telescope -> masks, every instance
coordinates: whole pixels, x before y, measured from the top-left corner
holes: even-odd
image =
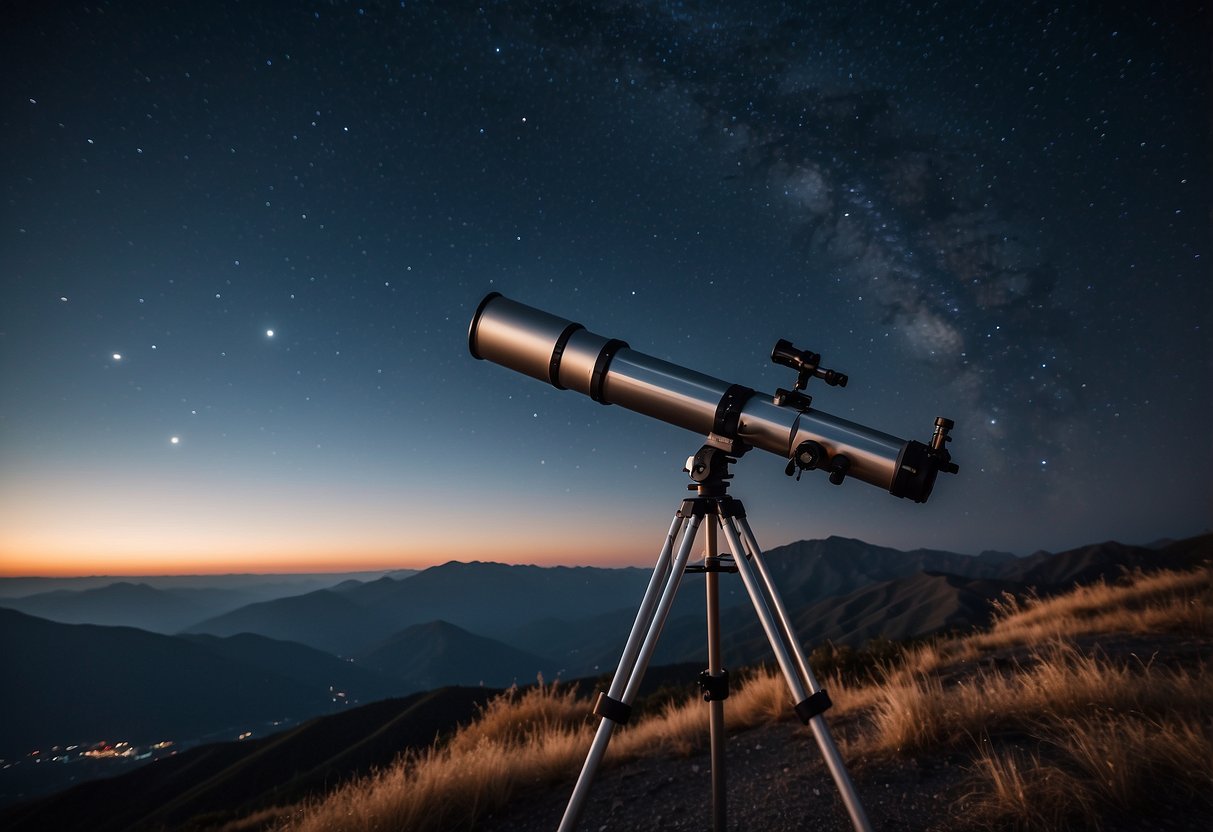
[[[822,367],[820,356],[779,339],[770,360],[798,372],[792,390],[780,389],[772,396],[635,351],[624,341],[595,334],[579,324],[491,292],[479,303],[469,327],[469,350],[474,357],[491,361],[561,389],[575,390],[604,405],[614,404],[708,437],[708,444],[736,457],[754,447],[784,458],[788,475],[810,470],[826,471],[834,485],[851,478],[879,487],[898,497],[925,503],[940,472],[958,473],[947,448],[954,422],[939,416],[933,434],[927,443],[905,440],[812,407],[812,399],[806,392],[809,381],[816,377],[829,386],[846,387],[847,375]]]
[[[775,587],[741,502],[727,494],[728,465],[754,447],[786,458],[787,475],[822,469],[836,486],[851,478],[882,488],[899,497],[925,503],[940,472],[959,473],[947,449],[953,422],[939,416],[929,443],[903,439],[813,408],[807,386],[816,377],[829,386],[846,387],[847,375],[821,366],[821,356],[781,339],[774,346],[770,360],[797,372],[794,387],[768,395],[632,350],[626,342],[598,335],[575,323],[492,292],[482,299],[471,321],[468,335],[470,353],[562,389],[575,390],[604,405],[616,405],[706,436],[705,443],[686,465],[698,496],[683,500],[673,519],[609,690],[600,692],[592,712],[601,719],[557,832],[574,832],[585,809],[589,789],[616,726],[627,723],[641,678],[650,662],[684,573],[704,573],[707,599],[708,667],[698,680],[709,708],[712,784],[712,825],[714,832],[727,830],[724,752],[724,701],[728,696],[728,674],[722,665],[718,578],[724,572],[739,573],[792,696],[795,713],[810,727],[857,832],[871,832],[871,825],[823,718],[831,700],[816,680],[789,613]],[[707,532],[702,564],[692,566],[688,558],[702,522]],[[730,554],[717,549],[717,533],[724,534]]]

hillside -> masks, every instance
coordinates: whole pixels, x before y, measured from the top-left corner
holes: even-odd
[[[514,684],[530,684],[540,675],[553,676],[553,666],[550,660],[519,650],[501,642],[475,635],[445,621],[436,621],[407,628],[358,658],[359,665],[384,674],[405,678],[411,689],[423,690],[450,685],[508,687]]]
[[[147,584],[121,581],[101,587],[79,591],[59,590],[22,597],[0,600],[0,606],[62,623],[82,623],[134,627],[153,632],[171,634],[202,618],[227,612],[254,601],[252,593],[211,588],[187,589],[157,589]]]
[[[362,654],[409,626],[441,620],[482,636],[500,638],[501,631],[544,616],[569,617],[585,616],[638,602],[649,576],[641,569],[621,569],[520,566],[480,562],[466,563],[452,562],[426,570],[405,580],[386,579],[248,606],[189,626],[188,632],[221,635],[252,632],[277,638],[289,638],[345,657]]]
[[[248,742],[212,744],[166,759],[121,777],[82,784],[58,796],[35,801],[0,814],[4,827],[10,830],[86,829],[103,832],[171,825],[197,815],[231,812],[242,805],[294,799],[389,762],[402,751],[425,746],[472,718],[478,706],[498,692],[488,689],[446,689],[413,695],[405,699],[391,699],[321,719],[313,719],[291,730]]]
[[[100,576],[85,578],[0,578],[0,607],[62,623],[133,627],[163,634],[175,634],[192,625],[253,604],[341,586],[347,589],[376,579],[401,580],[414,574],[416,570],[396,570],[385,575],[381,572],[332,574],[147,576],[139,578],[117,579]]]
[[[376,642],[387,633],[394,632],[388,622],[349,598],[346,592],[329,589],[322,589],[301,595],[252,604],[185,628],[184,633],[228,636],[243,633],[254,633],[278,639],[295,641],[340,656],[350,656],[367,644]]]
[[[79,784],[58,794],[0,810],[0,829],[113,832],[130,829],[198,829],[261,813],[280,803],[322,795],[339,783],[389,767],[404,752],[428,748],[438,737],[449,737],[481,713],[484,705],[504,694],[496,688],[445,688],[382,701],[312,720],[278,734],[239,742],[219,742],[191,749],[120,776]],[[644,697],[695,675],[694,667],[653,668],[640,691]],[[569,687],[587,697],[594,689],[593,680],[582,680]]]
[[[1131,571],[1189,567],[1206,559],[1213,548],[1213,537],[1205,536],[1152,549],[1112,543],[1097,544],[1055,554],[1041,553],[1022,559],[1000,553],[972,556],[929,550],[904,552],[837,537],[774,548],[765,557],[803,642],[858,646],[875,637],[898,640],[911,639],[988,624],[992,601],[1006,593],[1019,594],[1030,591],[1045,597],[1068,591],[1076,584],[1114,578]],[[635,614],[635,607],[625,607],[596,617],[570,620],[548,619],[519,627],[506,637],[533,650],[549,649],[568,677],[613,670]],[[706,661],[705,617],[701,576],[686,577],[654,658],[655,663]],[[744,656],[748,662],[772,660],[767,642],[739,579],[727,575],[721,582],[723,643],[726,656]]]
[[[21,669],[15,680],[0,686],[0,712],[11,716],[0,722],[0,757],[19,757],[31,749],[101,741],[141,743],[202,738],[219,733],[232,737],[276,720],[298,719],[330,712],[335,708],[330,687],[347,693],[350,699],[367,701],[392,694],[398,682],[301,645],[286,645],[257,636],[245,636],[233,641],[171,637],[131,628],[59,624],[9,610],[0,610],[0,651],[7,667]]]
[[[407,627],[439,620],[547,659],[570,677],[594,672],[621,649],[649,576],[647,570],[524,566],[484,562],[451,562],[422,571],[406,580],[380,579],[252,605],[189,626],[186,632],[228,635],[245,632],[296,641],[342,656],[360,656]],[[976,556],[924,549],[905,552],[848,538],[832,537],[776,547],[765,553],[773,578],[790,610],[804,610],[820,602],[901,580],[920,581],[919,574],[940,574],[965,579],[951,583],[958,596],[940,608],[968,609],[996,583],[983,587],[980,581],[1007,582],[1035,587],[1046,593],[1133,568],[1173,568],[1192,561],[1182,542],[1159,550],[1105,543],[1057,554],[1040,553],[1024,559],[994,552]],[[670,617],[671,632],[685,632],[686,639],[672,636],[662,642],[661,661],[686,661],[702,653],[701,639],[691,640],[703,617],[701,579],[691,576],[685,581]],[[749,601],[738,579],[725,579],[721,587],[721,604],[732,630],[741,627],[753,634]],[[891,626],[891,637],[909,637],[931,633],[942,627],[975,623],[979,616],[967,615],[948,621],[906,617]],[[854,629],[830,629],[828,638],[844,643],[860,642],[879,629],[848,614],[822,610],[833,622],[855,621]],[[946,591],[938,581],[932,592]]]
[[[894,662],[869,665],[863,677],[832,677],[830,722],[875,828],[926,830],[1099,828],[1118,832],[1150,828],[1203,830],[1213,803],[1213,778],[1207,765],[1213,750],[1206,719],[1213,705],[1213,683],[1207,663],[1213,644],[1213,572],[1206,566],[1191,572],[1139,575],[1115,585],[1098,584],[1046,599],[1003,603],[990,628],[902,652]],[[419,830],[471,827],[488,832],[527,832],[556,827],[590,733],[580,714],[588,703],[548,688],[491,706],[478,721],[434,751],[410,757],[405,765],[335,791],[323,802],[282,809],[274,829],[307,832],[381,826]],[[727,700],[731,822],[738,828],[774,830],[850,828],[809,733],[787,721],[789,703],[782,678],[759,672]],[[693,696],[616,734],[605,769],[595,783],[581,828],[702,830],[709,822],[705,707]]]

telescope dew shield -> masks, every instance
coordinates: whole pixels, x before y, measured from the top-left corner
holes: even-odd
[[[597,335],[583,326],[507,298],[494,291],[481,300],[469,325],[469,350],[475,358],[488,360],[562,389],[578,391],[603,404],[613,404],[706,436],[713,433],[791,459],[803,468],[821,468],[831,472],[831,481],[840,482],[844,476],[860,480],[921,503],[929,497],[938,471],[958,471],[944,447],[951,422],[940,419],[930,446],[896,437],[806,406],[807,396],[777,404],[775,398],[633,350],[626,342]],[[810,465],[803,462],[802,454],[813,459]]]

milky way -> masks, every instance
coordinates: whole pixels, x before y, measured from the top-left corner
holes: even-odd
[[[804,247],[806,291],[813,292],[815,282],[830,280],[875,303],[879,322],[897,333],[908,355],[935,371],[932,377],[945,382],[964,417],[987,427],[984,434],[999,451],[1031,442],[1036,454],[1051,457],[1063,448],[1085,411],[1066,345],[1074,312],[1055,296],[1058,274],[1033,218],[1013,209],[998,193],[999,178],[968,145],[972,141],[916,127],[899,107],[895,72],[885,86],[853,80],[816,81],[817,68],[847,22],[836,12],[765,3],[739,11],[696,14],[686,4],[616,4],[608,11],[589,11],[577,26],[537,17],[539,33],[566,51],[567,60],[603,62],[633,81],[661,86],[697,107],[710,137],[733,155],[741,175],[784,196],[790,237]],[[847,8],[846,16],[882,13],[877,6]],[[993,467],[1008,457],[991,454]]]

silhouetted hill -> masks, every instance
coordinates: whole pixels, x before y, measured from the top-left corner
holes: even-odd
[[[553,662],[486,637],[475,635],[444,621],[436,621],[407,628],[357,659],[359,664],[386,674],[394,675],[406,681],[410,690],[423,690],[445,685],[507,687],[515,683],[526,684],[533,683],[540,672],[550,679],[554,674]]]
[[[975,557],[930,550],[903,552],[840,537],[781,546],[766,553],[767,563],[803,642],[811,646],[826,641],[858,647],[872,638],[910,639],[983,624],[990,618],[990,602],[1006,592],[1019,595],[1030,589],[1043,596],[1068,590],[1076,583],[1116,578],[1131,569],[1189,568],[1213,554],[1213,535],[1173,544],[1160,551],[1114,544],[1097,544],[1054,555],[1048,553],[1023,559],[997,552]],[[577,675],[614,669],[635,612],[634,606],[592,618],[544,622],[557,633],[551,637],[552,654],[567,674]],[[653,661],[664,663],[706,660],[704,599],[701,579],[687,575],[678,594],[680,601],[664,630]],[[723,642],[726,655],[757,661],[770,658],[766,640],[738,577],[721,577]],[[531,646],[541,642],[543,626],[518,627],[514,638]]]
[[[103,832],[208,828],[268,806],[279,805],[329,791],[344,780],[389,766],[402,752],[425,747],[472,718],[477,708],[501,691],[496,689],[451,687],[378,702],[316,719],[266,738],[207,745],[156,761],[122,776],[80,784],[53,796],[32,800],[0,811],[0,828],[14,832],[40,830]],[[639,690],[641,698],[672,685],[691,689],[694,667],[652,667]],[[595,687],[596,679],[582,679],[568,683],[586,697]]]
[[[328,789],[348,778],[386,766],[407,749],[428,746],[436,737],[471,719],[476,708],[498,691],[484,688],[456,688],[420,693],[404,699],[392,699],[307,722],[290,730],[261,739],[207,745],[153,763],[123,776],[81,784],[53,797],[39,799],[0,812],[0,826],[9,830],[88,830],[94,832],[171,827],[194,816],[236,817],[265,805],[293,800]]]
[[[256,596],[237,590],[213,589],[157,589],[143,583],[118,582],[102,587],[78,591],[59,590],[18,598],[0,599],[0,606],[62,623],[85,623],[112,626],[128,626],[161,633],[173,633],[202,618],[218,615],[250,603]]]
[[[402,684],[397,674],[378,672],[371,668],[340,659],[329,653],[294,642],[273,639],[253,634],[243,633],[234,636],[222,637],[200,634],[177,636],[222,658],[258,668],[312,689],[333,689],[344,694],[347,700],[363,703],[413,692]]]
[[[580,617],[617,608],[621,602],[640,598],[648,581],[648,571],[636,568],[610,569],[594,567],[546,567],[480,562],[465,563],[453,561],[424,571],[406,581],[397,582],[390,593],[380,592],[376,584],[354,589],[347,596],[354,600],[364,602],[382,616],[402,627],[435,620],[444,620],[475,633],[494,637],[515,623],[541,617]]]
[[[593,567],[539,567],[477,562],[451,562],[424,571],[406,580],[383,579],[369,583],[253,605],[189,626],[188,632],[227,635],[239,632],[253,632],[277,638],[288,638],[344,656],[361,654],[407,627],[442,619],[470,632],[492,638],[525,622],[544,617],[577,618],[639,603],[649,576],[641,569],[608,569]]]
[[[502,634],[502,640],[526,650],[550,657],[561,677],[565,678],[615,670],[619,654],[625,642],[642,599],[642,592],[619,608],[590,617],[565,619],[549,617],[526,622]],[[682,600],[688,603],[684,615],[690,612],[690,603],[696,600],[701,608],[703,604],[702,593],[681,593]]]
[[[352,591],[318,590],[307,594],[249,605],[226,614],[200,622],[185,629],[186,633],[219,635],[223,636],[241,633],[254,633],[278,639],[296,641],[337,655],[350,656],[367,644],[377,642],[395,629],[374,611],[350,599]]]
[[[988,579],[973,579],[947,574],[919,572],[912,576],[879,583],[836,598],[827,599],[794,614],[797,632],[806,643],[813,644],[829,641],[858,647],[865,642],[878,637],[896,640],[906,640],[953,630],[965,630],[988,622],[991,610],[990,602],[1018,586],[1010,582]]]
[[[1213,534],[1170,543],[1157,548],[1126,545],[1110,541],[1081,547],[1060,553],[1039,552],[1009,564],[1003,572],[1004,578],[1031,586],[1065,588],[1077,583],[1088,583],[1101,579],[1115,580],[1127,571],[1186,568],[1208,558],[1213,551]]]
[[[362,606],[369,606],[386,597],[390,597],[396,590],[400,581],[389,576],[385,576],[374,581],[365,582],[349,581],[332,588],[336,592],[347,594],[354,593],[357,599],[357,603]]]
[[[918,572],[907,577],[871,584],[847,594],[827,598],[807,606],[788,608],[799,638],[810,649],[825,642],[858,647],[877,636],[900,641],[955,630],[962,630],[987,622],[990,614],[989,601],[1020,586],[1009,582],[935,573]],[[723,653],[728,663],[754,663],[773,660],[769,645],[752,607],[735,606],[721,611]],[[706,616],[703,612],[679,617],[666,625],[654,662],[706,662]],[[626,638],[626,630],[609,644],[601,640],[586,644],[583,656],[612,669]]]
[[[0,599],[21,598],[54,591],[76,592],[102,588],[119,582],[140,583],[162,590],[228,590],[247,594],[249,603],[300,594],[321,589],[332,588],[342,583],[360,583],[384,577],[385,573],[381,570],[373,572],[257,574],[237,573],[210,575],[92,576],[61,578],[35,577],[0,577]],[[398,580],[415,574],[417,570],[391,570],[385,576]]]
[[[904,551],[868,544],[859,540],[832,536],[823,540],[802,541],[774,548],[765,554],[774,581],[789,606],[807,604],[832,596],[842,595],[871,584],[910,576],[920,572],[939,572],[974,578],[999,578],[1016,559],[1008,554],[991,552],[976,556],[926,549]]]
[[[391,691],[389,682],[366,670],[298,645],[280,645],[259,637],[230,644],[215,640],[202,643],[130,628],[60,624],[9,610],[0,610],[0,650],[7,678],[0,691],[0,757],[16,758],[33,748],[110,740],[137,743],[200,738],[219,732],[235,734],[274,720],[302,718],[334,710],[329,684],[358,697],[382,696]]]

